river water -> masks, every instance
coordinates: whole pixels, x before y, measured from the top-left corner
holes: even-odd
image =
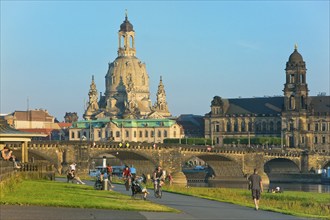
[[[284,192],[287,191],[296,191],[311,192],[326,193],[330,193],[330,185],[324,184],[317,184],[297,183],[273,183],[271,182],[269,186],[265,187],[264,191],[267,193],[268,189],[272,189],[276,187],[280,187]],[[246,183],[238,182],[215,182],[215,181],[211,183],[188,183],[189,186],[204,187],[214,187],[233,188],[238,188],[247,189],[248,187]]]

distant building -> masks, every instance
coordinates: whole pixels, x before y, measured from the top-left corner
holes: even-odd
[[[60,129],[59,125],[55,122],[55,117],[50,115],[47,110],[39,109],[34,109],[36,110],[20,111],[16,111],[12,113],[5,116],[4,117],[4,118],[10,126],[18,130],[40,134],[45,134],[48,136],[42,138],[46,139],[51,139],[51,135],[54,130],[58,130]]]
[[[295,46],[294,52],[290,56],[286,66],[285,73],[284,96],[277,97],[225,99],[218,96],[214,97],[211,103],[211,112],[207,113],[204,118],[205,122],[205,138],[211,138],[214,145],[223,145],[225,140],[232,138],[234,143],[232,144],[239,144],[240,139],[248,139],[256,137],[274,137],[281,138],[282,142],[282,146],[305,149],[322,152],[325,151],[330,151],[330,96],[321,95],[315,96],[308,96],[308,85],[306,79],[306,66],[301,55]]]
[[[88,121],[80,121],[73,123],[70,129],[70,140],[78,140],[101,141],[129,142],[131,142],[163,143],[164,139],[175,138],[183,138],[182,132],[183,133],[181,126],[176,123],[175,120],[165,119],[105,119],[92,120]]]

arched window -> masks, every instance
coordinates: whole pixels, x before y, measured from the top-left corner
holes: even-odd
[[[246,127],[244,119],[241,123],[241,131],[244,132],[246,131]]]
[[[305,108],[305,97],[303,96],[301,96],[301,102],[300,100],[301,104],[301,108]]]
[[[120,44],[120,48],[124,48],[125,46],[125,35],[122,35],[121,38]]]
[[[71,138],[74,139],[75,139],[75,133],[73,132],[71,132]]]
[[[238,132],[238,124],[237,119],[234,123],[234,132]]]
[[[164,130],[164,138],[167,138],[167,132],[168,131]]]
[[[295,79],[294,74],[290,74],[289,82],[292,83],[296,82],[295,81]]]
[[[230,121],[227,121],[227,132],[230,132],[231,130],[231,125]]]
[[[112,84],[115,84],[115,76],[113,75],[111,76]]]
[[[274,122],[272,120],[270,123],[270,127],[269,128],[270,132],[274,132]]]
[[[267,131],[267,126],[266,122],[262,122],[262,131],[265,132]]]
[[[215,126],[215,132],[220,132],[220,126],[221,125],[217,124]]]
[[[129,45],[130,43],[129,47],[134,48],[134,41],[133,36],[130,36],[130,40]]]

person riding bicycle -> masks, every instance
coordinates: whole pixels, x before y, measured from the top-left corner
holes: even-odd
[[[158,179],[159,181],[159,186],[161,187],[164,183],[165,177],[164,172],[161,167],[162,166],[157,166],[154,172],[153,173],[154,188],[156,188],[157,184]]]
[[[129,167],[128,166],[124,166],[126,167],[124,168],[122,176],[124,181],[125,181],[125,186],[127,182],[126,190],[128,191],[129,189],[130,184],[131,186],[131,179],[132,175]]]

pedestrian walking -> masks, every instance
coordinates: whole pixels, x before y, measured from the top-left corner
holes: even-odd
[[[109,164],[107,164],[107,168],[106,166],[107,172],[108,184],[110,188],[108,189],[113,188],[115,187],[113,186],[112,183],[113,169],[111,165]]]
[[[249,182],[249,187],[252,193],[252,197],[254,201],[255,206],[255,210],[258,210],[259,208],[259,201],[261,196],[261,192],[263,192],[263,190],[262,179],[260,175],[258,175],[257,170],[258,169],[254,169],[254,173],[248,178]]]

